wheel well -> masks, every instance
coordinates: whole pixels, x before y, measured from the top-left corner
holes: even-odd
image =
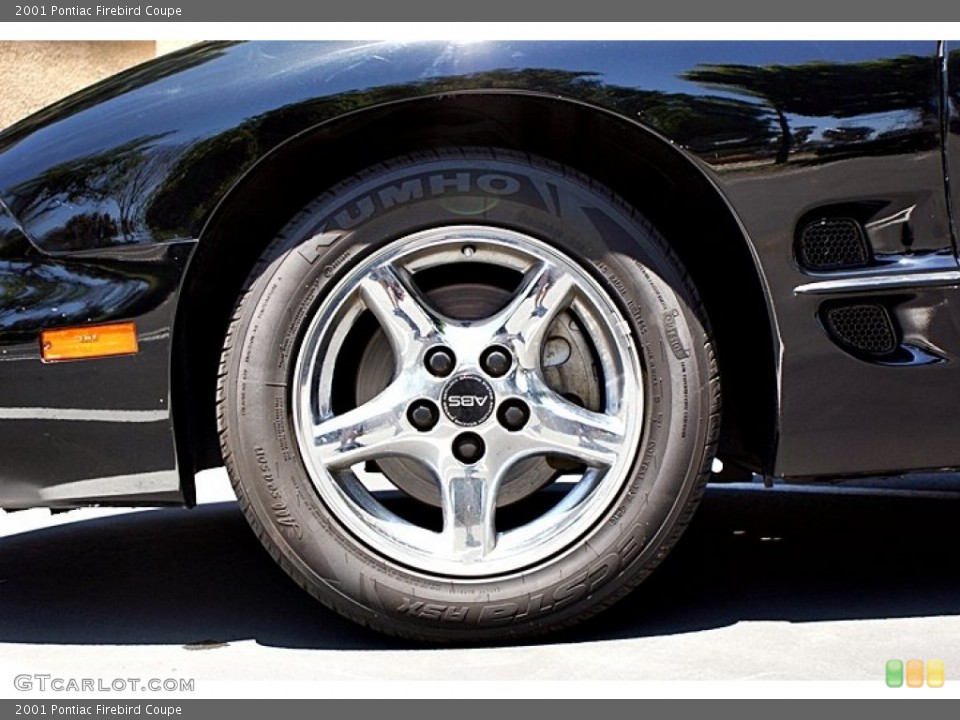
[[[379,106],[329,123],[290,140],[253,168],[223,201],[205,227],[182,289],[174,337],[174,411],[185,482],[191,471],[221,464],[215,417],[215,392],[220,350],[236,298],[261,252],[293,215],[324,190],[353,173],[389,157],[431,148],[471,145],[501,147],[535,154],[572,167],[613,189],[646,216],[673,246],[701,293],[714,330],[724,399],[720,453],[725,462],[758,472],[771,468],[776,428],[776,385],[773,335],[763,289],[743,233],[723,199],[691,161],[664,140],[618,117],[591,107],[547,97],[518,94],[466,93]]]

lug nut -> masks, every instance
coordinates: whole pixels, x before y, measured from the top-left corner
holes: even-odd
[[[511,357],[509,351],[502,347],[494,346],[486,350],[481,357],[481,366],[486,373],[492,377],[500,377],[506,374],[510,368],[512,363]]]
[[[429,372],[435,376],[440,377],[445,377],[451,373],[455,366],[455,358],[452,352],[448,349],[444,347],[437,347],[429,350],[425,357],[425,363]]]
[[[432,429],[437,423],[439,419],[439,412],[436,405],[432,402],[428,400],[418,400],[409,407],[407,415],[410,423],[417,429],[424,432]]]
[[[454,440],[453,447],[453,453],[456,459],[462,463],[469,465],[477,462],[483,457],[485,450],[485,445],[481,437],[474,433],[462,433]]]
[[[500,407],[497,414],[498,419],[502,426],[510,431],[517,431],[523,428],[529,420],[530,414],[528,406],[523,401],[515,399],[510,399],[503,402]]]

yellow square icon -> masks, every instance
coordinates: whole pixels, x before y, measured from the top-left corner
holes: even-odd
[[[927,686],[933,688],[938,688],[944,685],[945,680],[944,661],[935,659],[927,661]]]
[[[906,662],[906,683],[908,687],[917,688],[922,687],[924,682],[924,665],[922,660],[913,659]]]

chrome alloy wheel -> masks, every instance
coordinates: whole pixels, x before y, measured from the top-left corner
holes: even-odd
[[[330,291],[315,312],[302,341],[294,372],[292,407],[298,444],[313,487],[334,517],[357,538],[385,558],[425,574],[470,578],[514,573],[574,548],[610,507],[626,483],[638,452],[643,422],[643,381],[637,348],[619,308],[583,267],[543,242],[512,230],[481,226],[451,226],[427,230],[398,239],[362,259]],[[509,269],[520,279],[505,305],[485,318],[465,320],[443,316],[417,284],[418,274],[464,264],[476,266],[478,278],[491,266]],[[554,390],[544,376],[547,330],[562,312],[573,316],[592,345],[602,400],[599,410],[587,410]],[[333,403],[350,333],[365,313],[373,314],[393,353],[393,378],[379,394],[346,410]],[[441,529],[394,511],[365,469],[391,458],[402,458],[419,463],[438,487]],[[513,468],[532,457],[560,460],[573,470],[552,483],[565,488],[542,512],[509,524],[499,522],[498,493]]]

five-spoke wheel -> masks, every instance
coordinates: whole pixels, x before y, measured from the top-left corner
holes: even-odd
[[[583,268],[536,239],[507,229],[462,225],[432,229],[397,239],[359,262],[320,305],[306,333],[295,371],[297,437],[316,490],[338,520],[373,548],[415,569],[458,576],[475,576],[519,570],[560,551],[578,539],[608,507],[629,472],[642,429],[643,388],[641,364],[622,314]],[[367,313],[372,313],[392,352],[392,373],[388,384],[370,399],[338,412],[333,390],[350,348],[346,340]],[[509,269],[517,280],[500,308],[481,318],[461,319],[445,315],[415,283],[418,274],[459,265],[460,275],[481,286],[490,268]],[[403,479],[385,489],[362,469],[394,457],[415,462],[436,486],[443,523],[439,533],[390,510],[391,488],[403,490]],[[601,401],[596,411],[574,403],[547,381],[547,341],[558,336],[557,323],[580,328]],[[538,515],[531,509],[517,526],[497,522],[500,490],[523,460],[566,461],[573,470],[552,479],[557,502]],[[377,474],[390,482],[390,470]]]

